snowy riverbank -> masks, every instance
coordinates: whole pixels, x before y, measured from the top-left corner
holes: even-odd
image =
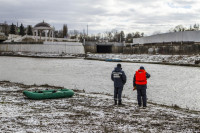
[[[27,85],[16,83],[1,81],[0,84],[0,132],[21,132],[19,133],[32,132],[36,133],[45,132],[114,132],[153,132],[151,133],[160,132],[200,132],[200,112],[196,111],[190,111],[185,109],[181,109],[177,107],[171,107],[153,104],[148,103],[148,109],[138,109],[136,101],[124,97],[123,102],[126,106],[113,106],[113,100],[112,95],[90,93],[86,93],[83,91],[77,90],[72,98],[45,100],[30,100],[24,97],[22,93],[23,90],[50,89],[56,89],[61,88],[45,85],[40,86],[34,85]]]
[[[61,54],[57,53],[47,53],[31,52],[0,52],[0,56],[11,56],[22,57],[26,57],[41,58],[72,58],[83,57],[86,55],[82,54],[73,54],[59,53]]]
[[[87,58],[90,59],[104,60],[107,59],[118,59],[124,62],[130,62],[145,63],[166,64],[181,65],[196,66],[200,66],[200,56],[198,55],[151,55],[143,54],[139,55],[133,54],[134,55],[122,54],[87,54]]]
[[[102,60],[104,61],[107,59],[115,59],[119,60],[123,62],[144,63],[160,64],[173,65],[192,66],[199,67],[200,65],[200,55],[157,55],[143,54],[139,55],[133,54],[94,54],[90,53],[86,55],[82,54],[67,54],[63,53],[59,54],[53,53],[47,53],[29,52],[0,52],[0,56],[9,56],[24,57],[43,58],[75,58],[79,57],[83,58],[87,55],[86,59],[98,60]]]

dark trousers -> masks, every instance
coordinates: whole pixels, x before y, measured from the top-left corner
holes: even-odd
[[[137,95],[138,105],[141,106],[143,102],[143,107],[146,107],[147,105],[147,99],[146,92],[147,86],[145,85],[136,85],[137,93]]]
[[[123,87],[115,87],[114,90],[114,100],[118,100],[121,101],[121,98]]]

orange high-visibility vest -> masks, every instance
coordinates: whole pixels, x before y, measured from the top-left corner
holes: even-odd
[[[138,85],[146,85],[147,84],[146,71],[144,70],[138,69],[140,70],[136,71],[135,79],[136,77],[135,81],[136,79],[135,83]]]

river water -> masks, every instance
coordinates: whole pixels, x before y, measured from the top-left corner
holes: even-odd
[[[0,56],[0,80],[6,80],[14,82],[18,82],[26,84],[46,84],[59,86],[63,86],[67,88],[74,89],[79,89],[84,90],[88,92],[102,92],[106,93],[113,94],[113,83],[110,78],[112,70],[113,70],[117,63],[112,62],[96,61],[92,60],[76,59],[56,59],[34,58],[8,57]],[[127,76],[127,82],[124,88],[123,95],[136,100],[136,91],[132,92],[132,84],[133,76],[136,70],[142,65],[144,66],[147,72],[151,74],[151,78],[148,81],[148,86],[147,93],[148,101],[161,104],[170,105],[178,105],[179,107],[192,109],[193,110],[200,110],[200,68],[194,67],[172,66],[167,65],[132,63],[121,63],[122,67],[125,72]]]

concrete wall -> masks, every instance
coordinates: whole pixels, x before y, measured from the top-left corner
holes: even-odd
[[[97,53],[97,49],[96,45],[93,46],[89,45],[86,45],[84,46],[86,54],[88,52],[93,53]]]
[[[84,49],[85,47],[85,52],[87,53],[88,52],[93,53],[97,53],[97,45],[96,47],[97,42],[87,42],[89,41],[85,42]]]
[[[167,33],[155,35],[139,38],[134,38],[133,40],[133,44],[146,44],[155,43],[172,42],[200,42],[200,31],[185,31],[183,32],[179,32]]]
[[[63,53],[74,54],[85,54],[85,51],[83,45],[77,44],[79,45],[75,44],[73,45],[57,44],[0,44],[0,52],[36,52],[53,53],[61,53],[65,52]]]
[[[123,46],[112,46],[112,53],[123,53]]]
[[[112,46],[112,53],[123,53],[123,51],[124,43],[112,42],[85,42],[84,48],[85,46],[85,52],[97,53],[97,45],[99,46],[103,45],[101,46],[108,46],[106,45],[111,46]]]
[[[171,55],[176,54],[187,55],[200,54],[200,44],[196,43],[188,42],[186,43],[182,42],[178,42],[174,43],[166,43],[148,44],[142,45],[128,46],[124,47],[123,52],[125,54],[166,54]]]

